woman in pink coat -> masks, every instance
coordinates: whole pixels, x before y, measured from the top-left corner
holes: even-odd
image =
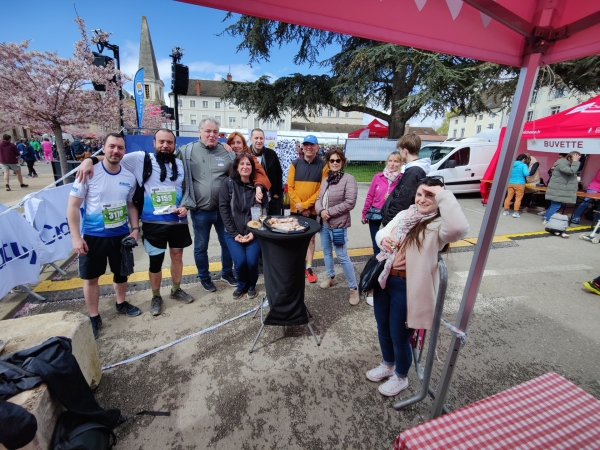
[[[53,161],[52,150],[52,146],[48,138],[44,138],[41,144],[46,162],[48,163]]]
[[[375,240],[375,236],[381,225],[382,219],[380,211],[389,195],[393,190],[401,177],[400,169],[402,165],[402,161],[399,151],[394,151],[387,157],[386,166],[383,172],[375,174],[366,197],[365,203],[362,212],[362,224],[368,223],[373,247],[374,255],[378,254],[380,250]],[[373,210],[379,210],[378,214]],[[369,212],[370,207],[372,212]]]

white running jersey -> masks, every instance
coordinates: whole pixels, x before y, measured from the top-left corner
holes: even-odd
[[[178,176],[175,181],[171,181],[172,172],[171,163],[165,163],[166,171],[166,177],[164,181],[160,182],[160,176],[161,170],[154,154],[150,154],[152,165],[152,173],[148,179],[144,184],[144,203],[140,218],[144,222],[177,223],[187,223],[187,217],[183,218],[179,218],[176,213],[171,212],[180,204],[183,193],[182,189],[183,179],[183,164],[181,160],[175,159],[178,170]],[[137,152],[127,153],[120,164],[135,175],[138,184],[142,183],[144,160],[146,152],[142,151],[135,151]]]
[[[103,237],[108,237],[129,234],[127,203],[131,201],[135,190],[136,182],[135,176],[129,171],[122,167],[117,174],[110,174],[104,167],[104,162],[95,165],[92,179],[88,179],[82,183],[76,180],[69,195],[84,199],[83,208],[82,234]]]

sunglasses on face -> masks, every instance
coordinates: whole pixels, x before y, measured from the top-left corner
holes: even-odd
[[[438,180],[442,182],[443,185],[444,183],[445,185],[443,176],[437,175],[435,176],[429,176],[419,179],[419,182],[422,182],[429,179],[434,180]]]
[[[343,161],[340,159],[330,159],[329,162],[332,163],[340,163]]]

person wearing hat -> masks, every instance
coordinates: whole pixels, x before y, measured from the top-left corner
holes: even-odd
[[[503,215],[508,215],[511,201],[515,198],[514,205],[514,212],[512,216],[516,218],[520,217],[519,210],[521,205],[521,201],[524,195],[525,190],[526,178],[531,175],[527,164],[523,161],[527,158],[527,154],[520,154],[513,164],[508,184],[508,190],[504,205],[504,210]]]
[[[327,165],[322,159],[316,157],[319,147],[317,138],[313,135],[307,135],[303,141],[303,157],[295,160],[290,166],[287,179],[288,188],[288,192],[290,199],[290,211],[292,215],[296,215],[317,219],[315,204],[320,190],[321,182],[326,178],[328,170]],[[306,267],[305,274],[309,283],[316,283],[317,277],[312,268],[312,264],[315,248],[315,235],[312,236],[306,255]]]

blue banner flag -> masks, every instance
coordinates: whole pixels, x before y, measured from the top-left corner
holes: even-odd
[[[137,72],[134,78],[134,93],[135,103],[137,115],[137,127],[139,128],[143,125],[144,105],[144,68],[140,68]]]

